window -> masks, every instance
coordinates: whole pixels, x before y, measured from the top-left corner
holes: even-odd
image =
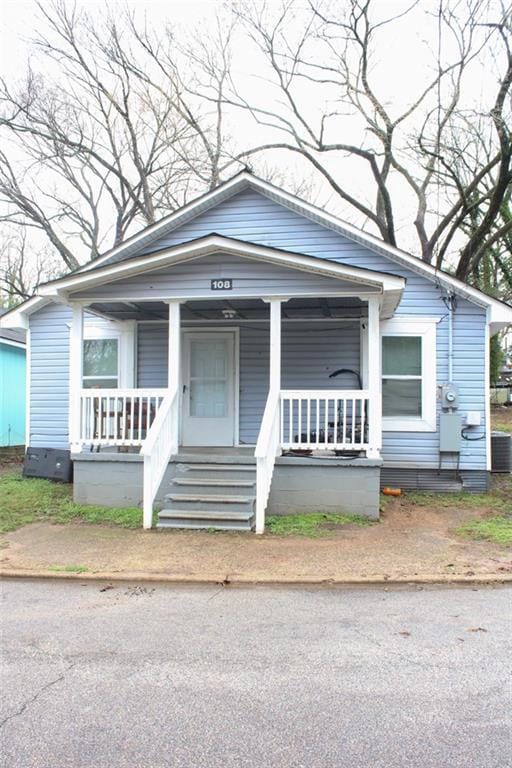
[[[86,339],[83,343],[83,388],[117,388],[119,384],[119,343],[117,338],[105,338],[103,339]]]
[[[384,431],[436,431],[436,334],[437,318],[416,319],[395,318],[382,324],[382,410]]]
[[[422,373],[422,357],[421,353],[422,341],[421,336],[389,336],[382,339],[382,408],[384,417],[422,417],[422,395],[421,391]]]

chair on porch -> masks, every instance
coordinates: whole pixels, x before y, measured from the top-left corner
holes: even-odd
[[[94,398],[94,414],[93,439],[100,439],[111,435],[113,439],[122,435],[128,440],[135,438],[139,440],[145,438],[156,416],[156,402],[150,401],[146,398],[138,397],[125,398],[106,396]]]

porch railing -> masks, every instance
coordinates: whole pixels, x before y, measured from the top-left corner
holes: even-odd
[[[77,442],[94,446],[103,445],[132,446],[142,445],[148,435],[166,394],[167,389],[101,389],[86,388],[80,391],[80,418]]]
[[[280,444],[283,449],[344,450],[364,450],[369,447],[368,436],[369,394],[367,390],[281,390],[281,429]]]
[[[152,527],[153,505],[157,493],[170,459],[172,455],[177,454],[178,450],[179,418],[179,398],[177,387],[173,392],[169,392],[163,400],[160,408],[141,450],[144,459],[143,478],[143,520],[144,528],[148,529]]]

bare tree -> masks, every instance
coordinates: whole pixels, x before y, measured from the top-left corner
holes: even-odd
[[[62,265],[48,246],[36,250],[28,243],[27,230],[23,229],[12,231],[6,229],[2,234],[2,250],[0,256],[0,305],[4,304],[11,305],[30,298],[33,294],[35,287],[44,279],[59,276],[62,272]]]
[[[510,221],[497,228],[497,215],[512,180],[510,125],[510,95],[512,86],[511,15],[505,3],[490,5],[484,0],[441,3],[436,19],[440,38],[448,41],[449,55],[433,51],[432,74],[426,82],[418,83],[416,91],[401,108],[399,95],[389,103],[377,60],[385,58],[386,35],[420,4],[414,0],[394,17],[382,17],[382,5],[372,0],[347,0],[341,4],[322,0],[308,0],[308,10],[300,12],[296,0],[283,0],[278,13],[274,4],[241,3],[236,12],[266,62],[273,95],[263,105],[234,82],[228,103],[251,114],[257,124],[274,138],[249,149],[244,156],[276,150],[293,152],[315,169],[339,198],[364,216],[390,245],[397,245],[397,184],[405,185],[416,201],[414,220],[420,255],[425,261],[447,266],[455,250],[458,254],[457,275],[466,280],[483,254],[510,233]],[[485,116],[489,153],[485,163],[466,168],[464,181],[452,170],[460,165],[460,148],[454,138],[478,113],[464,102],[466,86],[483,57],[496,67],[496,93]],[[351,191],[350,176],[342,170],[356,160],[374,194],[373,202]],[[470,230],[463,227],[478,207],[478,226]],[[358,137],[353,142],[338,138],[351,132]],[[312,94],[315,103],[329,106],[312,108]]]
[[[155,30],[135,10],[96,18],[63,0],[52,0],[38,5],[42,21],[34,45],[35,57],[21,86],[0,81],[0,221],[28,232],[41,232],[66,270],[122,241],[131,230],[179,207],[192,196],[213,188],[247,162],[255,163],[260,174],[275,179],[284,173],[269,164],[277,152],[280,160],[288,154],[295,160],[285,182],[311,197],[314,186],[329,190],[336,206],[351,210],[391,245],[402,246],[404,227],[416,234],[416,251],[425,261],[455,271],[460,278],[477,281],[490,253],[498,266],[500,286],[509,262],[512,222],[510,215],[512,48],[511,12],[502,0],[441,0],[436,9],[426,0],[403,0],[403,12],[385,16],[387,4],[373,0],[284,0],[279,3],[240,0],[207,29],[199,28],[186,35],[169,25]],[[381,75],[389,40],[403,32],[402,24],[424,9],[429,38],[438,40],[414,89],[408,77],[402,94],[398,78],[392,89]],[[487,103],[476,105],[468,94],[468,82],[485,67],[488,75]],[[255,81],[238,75],[246,49],[259,55]]]
[[[68,269],[75,269],[79,263],[77,251],[92,259],[101,251],[122,241],[133,224],[149,224],[162,215],[184,204],[188,196],[218,183],[220,160],[223,151],[222,100],[218,99],[215,122],[209,120],[207,104],[186,102],[185,89],[175,60],[172,34],[168,32],[158,45],[151,43],[151,32],[138,33],[135,19],[126,12],[118,19],[107,16],[98,20],[61,0],[38,5],[44,23],[34,44],[48,72],[45,81],[30,68],[22,87],[13,87],[4,81],[0,83],[0,128],[3,132],[5,152],[0,153],[0,198],[4,203],[1,220],[17,226],[41,229]],[[211,68],[212,93],[223,84]]]

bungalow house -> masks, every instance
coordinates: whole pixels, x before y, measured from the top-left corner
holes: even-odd
[[[407,488],[485,490],[490,466],[488,338],[512,322],[511,307],[244,171],[73,273],[38,287],[37,295],[1,319],[2,326],[27,329],[30,350],[29,405],[30,447],[69,449],[74,466],[74,494],[77,501],[115,505],[141,504],[144,528],[151,527],[155,510],[159,527],[208,527],[264,530],[266,512],[337,510],[378,517],[379,486],[387,483]]]

